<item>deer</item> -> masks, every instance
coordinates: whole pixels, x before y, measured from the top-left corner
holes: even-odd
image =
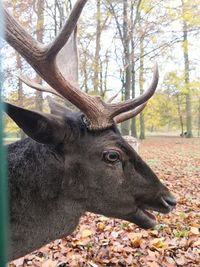
[[[159,77],[157,64],[155,65],[152,82],[146,91],[141,95],[133,99],[115,103],[107,103],[97,96],[91,96],[80,90],[77,79],[77,48],[75,38],[78,19],[87,1],[83,0],[77,0],[66,22],[57,37],[47,45],[40,43],[27,33],[5,8],[4,12],[5,24],[5,39],[33,68],[43,79],[49,85],[41,86],[28,78],[20,77],[35,89],[52,93],[67,100],[77,107],[79,111],[72,111],[53,99],[49,99],[50,113],[33,111],[7,103],[5,111],[16,124],[25,132],[28,137],[7,146],[8,173],[10,193],[10,246],[9,261],[23,256],[54,240],[71,234],[77,226],[80,218],[86,211],[128,221],[146,229],[154,227],[157,223],[156,216],[149,211],[155,211],[165,214],[171,212],[176,205],[176,200],[174,196],[152,170],[122,136],[117,126],[118,123],[137,115],[144,107],[149,99],[153,96],[157,86]]]

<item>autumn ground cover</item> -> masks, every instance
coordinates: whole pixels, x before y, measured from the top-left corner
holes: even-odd
[[[156,214],[160,224],[154,230],[142,230],[136,226],[128,222],[114,219],[109,219],[103,216],[88,213],[82,218],[79,226],[73,234],[61,240],[58,240],[29,255],[10,264],[9,267],[29,266],[48,267],[65,266],[76,267],[124,266],[132,266],[130,267],[144,266],[151,267],[200,266],[200,236],[199,232],[200,224],[200,138],[189,139],[172,137],[152,137],[141,142],[140,147],[140,153],[163,181],[177,197],[178,202],[177,207],[173,212],[167,215]]]

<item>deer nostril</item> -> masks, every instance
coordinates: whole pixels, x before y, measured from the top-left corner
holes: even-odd
[[[164,201],[170,206],[171,206],[175,207],[177,203],[175,197],[173,195],[169,195],[164,197],[163,196]]]

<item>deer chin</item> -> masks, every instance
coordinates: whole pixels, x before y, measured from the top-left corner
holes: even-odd
[[[155,227],[157,224],[156,217],[151,213],[145,209],[138,208],[137,211],[132,214],[129,215],[127,219],[131,222],[135,224],[144,229],[149,229]]]

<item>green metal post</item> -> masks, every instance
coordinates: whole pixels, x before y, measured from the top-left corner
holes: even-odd
[[[8,189],[7,185],[6,168],[5,152],[3,146],[3,106],[1,100],[2,92],[2,88],[3,78],[1,64],[1,54],[0,57],[0,267],[6,267],[8,246],[7,245],[8,237],[7,233],[8,225]],[[0,45],[2,45],[3,26],[2,9],[2,3],[0,0]]]

